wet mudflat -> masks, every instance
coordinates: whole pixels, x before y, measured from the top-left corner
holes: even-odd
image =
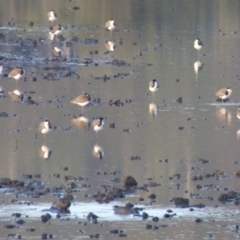
[[[4,1],[0,16],[0,63],[3,67],[0,82],[2,88],[0,101],[1,107],[0,114],[1,164],[0,173],[1,199],[0,220],[0,240],[7,237],[27,239],[40,238],[68,239],[89,238],[116,239],[121,237],[133,239],[204,239],[238,239],[239,199],[239,135],[240,123],[236,115],[239,104],[239,23],[239,2],[180,1],[148,1],[141,4],[137,1],[120,2],[94,1],[56,1],[38,1],[30,3],[26,1]],[[230,86],[234,92],[226,102],[216,101],[216,91]],[[92,96],[89,105],[82,107],[70,102],[84,92]],[[71,206],[63,211],[49,209],[53,202],[63,199],[71,202]],[[129,202],[134,204],[128,216],[115,214],[113,210],[114,206],[124,206]],[[52,124],[52,131],[43,136],[38,130],[39,124],[47,118]],[[51,41],[48,35],[49,27],[59,24],[63,25],[63,31]],[[9,72],[17,66],[22,67],[26,73],[18,80],[8,77]],[[113,17],[118,28],[111,34],[104,29],[105,22]],[[92,121],[101,117],[104,121],[104,128],[96,133],[92,127]],[[127,176],[132,176],[138,183],[128,190],[122,183]],[[148,90],[148,82],[154,79],[159,83],[159,90],[153,93]],[[47,11],[55,10],[58,16],[54,23],[47,21]],[[204,47],[198,52],[193,46],[193,41],[200,37]],[[22,94],[22,98],[13,97],[17,88]],[[91,212],[99,218],[88,217]],[[132,210],[139,207],[139,214]]]

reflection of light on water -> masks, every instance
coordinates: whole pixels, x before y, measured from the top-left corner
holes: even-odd
[[[220,207],[192,208],[195,210],[190,212],[189,208],[175,208],[172,206],[164,206],[158,205],[154,206],[135,205],[135,207],[143,208],[143,211],[149,214],[149,217],[156,216],[164,218],[164,214],[166,214],[169,209],[173,210],[173,214],[177,214],[172,219],[172,220],[191,221],[192,223],[192,218],[204,218],[208,219],[211,218],[233,221],[235,216],[236,219],[238,219],[238,215],[240,211],[233,207]],[[142,221],[142,218],[138,216],[128,215],[127,216],[114,214],[113,206],[118,205],[124,205],[120,202],[112,202],[108,204],[99,204],[95,202],[89,203],[74,202],[70,208],[70,214],[65,215],[68,218],[79,218],[85,219],[89,212],[92,212],[99,217],[99,221],[134,221]],[[1,205],[0,212],[0,218],[9,218],[10,214],[18,212],[24,215],[28,215],[28,219],[34,218],[38,218],[46,212],[45,210],[50,208],[51,203],[43,203],[45,204],[28,205],[30,206],[15,204],[17,205],[12,204],[11,207],[8,205]],[[54,213],[48,212],[51,214],[56,214]]]

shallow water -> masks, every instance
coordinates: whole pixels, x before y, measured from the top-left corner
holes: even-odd
[[[57,196],[49,195],[37,199],[29,198],[35,203],[29,207],[27,223],[18,229],[10,230],[4,228],[5,222],[9,221],[12,212],[26,211],[27,207],[11,204],[14,194],[1,194],[3,199],[0,213],[3,224],[0,228],[2,240],[12,231],[27,239],[39,236],[44,232],[52,233],[59,239],[76,239],[99,233],[105,240],[114,238],[108,231],[112,228],[124,229],[131,239],[159,239],[159,231],[164,239],[220,238],[225,239],[240,237],[233,231],[240,213],[233,204],[223,205],[217,200],[220,194],[231,190],[239,191],[239,180],[234,173],[238,171],[240,127],[236,114],[239,103],[239,63],[240,51],[238,47],[239,37],[239,1],[212,1],[160,1],[152,0],[140,3],[136,1],[61,1],[23,1],[2,0],[0,19],[0,33],[4,34],[5,40],[0,42],[1,62],[4,68],[0,83],[5,90],[5,97],[0,98],[1,108],[0,112],[6,112],[8,117],[0,117],[1,159],[0,177],[8,177],[19,180],[23,174],[41,174],[40,180],[48,183],[50,187],[67,184],[63,179],[64,175],[80,176],[86,179],[87,187],[78,186],[79,191],[73,192],[74,199],[69,222],[54,220],[51,226],[40,222],[41,209],[56,200]],[[84,196],[102,190],[100,186],[107,183],[120,188],[122,178],[131,174],[141,186],[152,181],[161,184],[160,187],[148,188],[149,192],[139,191],[134,195],[123,198],[122,205],[129,201],[147,206],[146,212],[153,213],[162,219],[156,225],[167,222],[168,227],[157,230],[146,230],[146,221],[132,221],[135,217],[124,218],[115,216],[111,210],[113,204],[99,205]],[[91,129],[81,129],[72,123],[74,117],[81,115],[81,108],[69,102],[83,92],[88,92],[94,101],[84,109],[84,116],[90,120],[102,116],[105,120],[105,128],[96,135]],[[163,212],[174,205],[169,200],[174,197],[189,197],[191,204],[204,203],[207,207],[187,216],[183,214],[180,221],[161,218]],[[62,41],[58,39],[52,42],[48,39],[47,32],[51,23],[47,22],[46,13],[53,8],[59,16],[56,24],[62,24],[64,28]],[[115,51],[108,53],[104,43],[110,39],[110,34],[104,30],[104,23],[111,18],[115,19],[118,30],[111,35],[116,44]],[[79,226],[78,222],[90,209],[94,209],[94,213],[102,217],[103,227],[96,225]],[[230,86],[234,91],[227,103],[217,103],[215,93],[221,88]],[[6,77],[10,70],[20,64],[26,71],[25,76],[17,82]],[[49,119],[55,129],[44,138],[38,131],[38,124],[45,118]],[[193,175],[211,173],[217,170],[225,172],[222,178],[207,178],[201,181],[192,181]],[[25,100],[21,103],[14,102],[8,95],[8,91],[12,91],[17,88],[24,92]],[[44,143],[53,151],[49,159],[42,159],[38,151]],[[148,82],[156,78],[161,88],[152,96],[148,89]],[[103,159],[97,159],[91,154],[94,144],[100,145],[104,151]],[[193,41],[198,36],[203,42],[203,48],[198,59],[198,53],[193,47]],[[52,55],[51,50],[55,45],[63,51],[63,57],[58,59]],[[202,70],[195,74],[194,64],[199,59],[204,64]],[[156,201],[149,207],[151,192],[157,195]],[[113,59],[125,61],[121,66],[111,64]],[[27,104],[26,99],[30,95],[37,105]],[[108,102],[119,100],[123,105],[118,107]],[[36,232],[26,232],[28,226],[36,226]],[[199,216],[204,222],[196,225],[195,219]],[[78,215],[77,206],[82,206],[85,210]],[[79,228],[84,228],[85,234],[79,235]],[[199,159],[210,160],[205,165]],[[59,230],[63,225],[67,226],[63,232]],[[55,173],[60,173],[60,178],[53,177]],[[80,6],[80,10],[72,10],[76,6]],[[69,171],[64,171],[63,167],[69,167]],[[26,200],[26,196],[20,196],[21,200]],[[115,128],[108,127],[114,122]],[[140,197],[144,198],[143,203],[139,201]],[[117,175],[110,175],[114,170]],[[200,191],[197,185],[203,186]],[[118,42],[122,37],[122,45]],[[209,220],[209,212],[213,217]],[[28,26],[33,21],[33,27]]]

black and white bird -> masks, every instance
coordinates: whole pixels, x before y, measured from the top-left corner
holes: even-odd
[[[52,10],[47,13],[48,21],[51,21],[52,22],[56,20],[57,19],[57,15],[55,11],[53,10]]]
[[[220,89],[217,93],[216,91],[216,96],[217,96],[219,100],[220,98],[222,102],[227,99],[229,98],[232,93],[232,90],[229,86],[228,88],[224,88]]]

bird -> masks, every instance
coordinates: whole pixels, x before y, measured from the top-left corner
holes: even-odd
[[[15,67],[8,75],[8,77],[13,78],[16,80],[18,80],[23,76],[25,72],[23,68],[21,67]]]
[[[52,203],[51,208],[54,209],[58,209],[62,211],[64,211],[69,210],[67,209],[71,206],[71,202],[69,201],[67,201],[63,199],[60,199]]]
[[[240,119],[240,107],[238,107],[237,114],[237,118]]]
[[[93,130],[96,132],[97,132],[103,129],[104,127],[104,121],[102,117],[96,119],[94,119],[92,123]]]
[[[194,47],[197,51],[198,49],[198,59],[199,57],[199,51],[202,49],[203,45],[202,40],[201,42],[199,38],[198,38],[196,39],[195,39],[194,43]]]
[[[149,84],[149,90],[154,93],[155,92],[159,89],[159,85],[157,81],[154,79],[150,81]]]
[[[82,115],[83,113],[83,107],[88,105],[90,103],[91,99],[90,95],[87,93],[83,93],[85,94],[82,94],[72,100],[71,103],[76,104],[80,106],[81,106],[82,110]]]
[[[116,29],[116,24],[115,26],[114,20],[110,19],[112,20],[107,21],[105,24],[105,29],[109,31],[112,31]]]
[[[155,92],[159,89],[159,85],[157,81],[154,79],[150,81],[149,84],[149,89],[153,94],[153,100],[154,98],[154,92]]]
[[[116,46],[115,42],[111,41],[107,41],[105,42],[105,46],[107,50],[107,51],[112,52],[115,50]]]
[[[47,13],[48,21],[55,21],[57,19],[57,15],[54,10],[52,10]]]
[[[113,208],[115,214],[123,215],[134,214],[139,214],[137,209],[128,207],[126,206],[114,206],[114,210]]]
[[[11,98],[15,101],[21,101],[19,102],[23,101],[24,96],[22,92],[20,90],[16,89],[13,91],[9,91],[8,93]]]
[[[92,153],[92,154],[95,158],[102,159],[104,155],[104,152],[102,147],[96,144],[93,146]]]
[[[115,26],[114,20],[110,19],[112,20],[107,21],[105,24],[105,29],[109,31],[110,31],[110,39],[112,35],[112,30],[113,32],[116,28],[116,24]]]
[[[44,135],[44,143],[45,141],[45,134],[49,133],[52,129],[52,128],[51,124],[49,120],[46,119],[40,123],[39,126],[38,130]]]
[[[217,93],[216,91],[216,96],[217,96],[219,100],[220,98],[222,102],[227,99],[229,98],[232,93],[232,90],[229,86],[228,88],[224,88],[220,89]]]
[[[53,40],[55,36],[56,36],[62,32],[63,28],[61,25],[56,25],[55,27],[51,27],[49,33],[49,37],[52,41]]]

